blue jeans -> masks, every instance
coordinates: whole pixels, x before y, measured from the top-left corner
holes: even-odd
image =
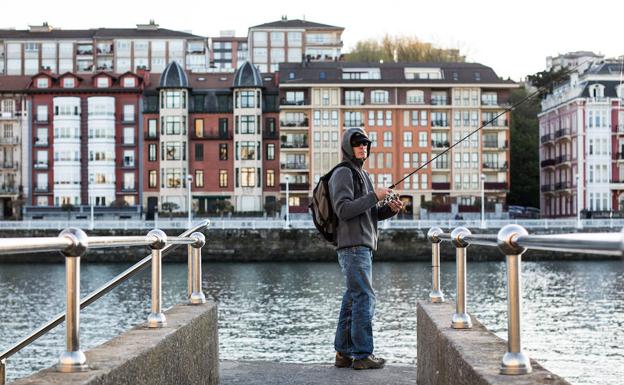
[[[372,284],[372,249],[362,246],[357,246],[337,250],[340,266],[345,277],[346,289],[343,297],[335,339],[335,350],[343,355],[350,356],[356,359],[362,359],[373,353],[374,346],[373,342],[372,323],[375,305],[375,296]]]

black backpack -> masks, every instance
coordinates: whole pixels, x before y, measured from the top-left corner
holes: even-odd
[[[356,170],[351,166],[349,162],[343,161],[330,170],[329,172],[322,176],[313,191],[312,197],[312,201],[309,206],[314,224],[317,229],[325,239],[335,245],[336,243],[336,234],[339,220],[333,209],[330,196],[328,183],[335,170],[340,167],[348,167],[352,173],[354,184],[354,190],[356,197],[358,194],[358,190],[361,191],[361,178]]]

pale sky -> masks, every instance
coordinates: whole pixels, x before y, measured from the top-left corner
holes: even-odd
[[[520,80],[525,76],[545,69],[545,57],[572,51],[585,50],[616,57],[624,54],[624,2],[620,0],[565,1],[541,0],[506,1],[502,0],[387,0],[383,1],[361,0],[354,1],[326,0],[297,1],[293,0],[234,0],[191,1],[187,0],[151,1],[129,0],[78,1],[60,0],[32,0],[12,1],[4,0],[5,5],[0,13],[0,28],[28,29],[28,25],[40,25],[44,20],[54,27],[65,29],[78,29],[102,27],[130,28],[153,19],[163,28],[188,31],[203,36],[218,36],[221,30],[235,30],[237,36],[246,36],[248,27],[278,20],[285,14],[290,19],[305,18],[305,20],[344,27],[344,52],[348,52],[360,40],[390,35],[414,36],[442,47],[459,48],[469,62],[478,62],[493,68],[499,76]]]

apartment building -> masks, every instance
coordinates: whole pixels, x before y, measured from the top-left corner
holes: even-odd
[[[624,109],[622,105],[624,98],[624,87],[622,81],[622,62],[614,60],[606,60],[592,65],[584,72],[571,74],[568,81],[554,89],[542,102],[542,111],[539,115],[540,135],[540,196],[541,212],[544,217],[568,217],[578,215],[597,217],[608,217],[624,209]]]
[[[27,30],[16,30],[6,29],[0,30],[0,75],[34,75],[43,70],[47,70],[54,74],[73,72],[79,74],[93,74],[100,71],[112,72],[118,74],[139,69],[148,69],[154,73],[161,73],[169,62],[175,61],[188,70],[198,72],[206,72],[209,66],[210,55],[206,38],[188,33],[161,28],[151,20],[149,24],[139,24],[134,28],[101,28],[81,30],[66,30],[54,28],[46,23],[40,26],[32,26]]]
[[[176,62],[172,62],[163,73],[159,80],[145,90],[143,98],[143,133],[145,144],[143,155],[143,194],[142,203],[149,219],[157,211],[188,210],[188,193],[190,188],[192,209],[199,214],[216,211],[220,204],[227,201],[236,211],[251,212],[263,211],[266,204],[274,202],[279,198],[278,127],[278,85],[274,75],[262,74],[249,62],[243,63],[235,73],[213,73],[197,74],[185,72]],[[158,79],[158,75],[153,75],[153,79]]]
[[[281,183],[290,180],[290,206],[293,211],[305,211],[311,195],[311,189],[321,176],[341,159],[340,140],[344,128],[359,126],[366,130],[373,142],[366,166],[376,186],[389,186],[438,155],[434,162],[396,186],[408,210],[406,216],[419,216],[419,207],[427,207],[430,212],[466,212],[479,210],[477,203],[484,188],[488,210],[502,210],[509,186],[509,114],[504,108],[509,104],[510,90],[517,87],[515,83],[500,80],[492,69],[481,64],[459,63],[370,64],[371,63],[319,63],[281,64],[280,69],[280,145]],[[482,125],[486,125],[481,131],[465,140],[451,151],[443,154],[452,144],[459,141]]]
[[[139,102],[145,80],[145,74],[138,75],[131,72],[119,75],[103,72],[92,74],[65,73],[59,76],[45,70],[33,76],[26,89],[29,100],[29,135],[23,139],[23,149],[28,152],[28,173],[23,176],[29,180],[28,205],[37,207],[88,206],[104,207],[113,205],[122,206],[136,206],[139,202],[137,155],[141,152],[139,137]]]
[[[234,31],[230,30],[225,31],[221,31],[220,36],[211,38],[211,48],[210,53],[211,57],[210,62],[210,71],[229,72],[234,72],[241,65],[247,61],[248,55],[248,41],[247,37],[236,37]]]
[[[321,61],[338,61],[342,59],[342,51],[343,43],[341,39],[344,28],[299,19],[289,20],[285,16],[281,20],[249,27],[248,38],[249,57],[251,62],[259,68],[261,73],[270,72],[277,72],[280,63],[300,63],[304,61],[316,62]]]

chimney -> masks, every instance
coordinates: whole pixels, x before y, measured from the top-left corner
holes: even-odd
[[[40,25],[30,25],[29,27],[29,31],[32,32],[48,32],[52,31],[53,27],[49,26],[48,22],[43,22],[43,24],[39,26]]]
[[[148,87],[150,84],[150,70],[149,70],[145,68],[141,68],[137,69],[137,75],[143,79],[144,87]]]

